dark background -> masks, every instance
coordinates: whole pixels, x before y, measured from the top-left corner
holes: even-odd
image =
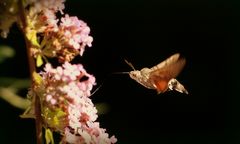
[[[95,0],[81,1],[67,1],[65,12],[78,17],[88,23],[91,29],[91,34],[94,38],[93,47],[87,48],[82,58],[76,58],[74,62],[78,62],[83,63],[88,72],[95,75],[98,84],[95,88],[103,84],[101,88],[91,97],[95,103],[105,102],[109,104],[110,110],[107,114],[99,116],[98,121],[100,121],[101,127],[106,128],[108,133],[117,137],[120,144],[147,143],[172,144],[217,144],[222,143],[231,144],[240,143],[239,132],[236,117],[237,100],[233,95],[231,79],[234,77],[230,74],[233,57],[232,52],[233,42],[233,27],[232,6],[230,2],[213,0],[209,1],[205,0],[192,1],[188,0],[182,1],[159,1],[155,0],[149,1],[140,0],[130,1],[124,0],[112,1],[108,0],[100,1]],[[110,75],[114,72],[129,71],[132,69],[123,61],[126,59],[131,62],[137,69],[154,66],[176,52],[180,53],[186,58],[187,62],[186,66],[178,77],[178,79],[188,90],[190,94],[186,95],[173,91],[158,95],[155,91],[147,89],[134,81],[127,75]],[[35,143],[35,137],[34,122],[31,120],[21,119],[18,117],[23,111],[14,108],[4,101],[0,100],[1,117],[0,140],[9,143]],[[14,28],[11,32],[8,40],[1,40],[1,43],[8,44],[12,46],[16,49],[17,55],[14,59],[10,59],[1,65],[1,76],[11,76],[24,78],[28,76],[28,69],[25,49],[23,40],[20,33]]]

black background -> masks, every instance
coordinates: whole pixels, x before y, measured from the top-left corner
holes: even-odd
[[[226,1],[206,1],[202,0],[194,1],[187,0],[183,1],[160,1],[154,0],[150,1],[138,0],[133,1],[121,0],[115,1],[105,0],[100,2],[96,0],[80,1],[67,1],[65,12],[76,16],[88,23],[91,29],[91,34],[94,38],[93,47],[87,48],[82,58],[75,58],[74,63],[80,62],[84,65],[88,72],[95,75],[98,84],[95,88],[102,84],[102,86],[92,97],[94,103],[104,102],[109,105],[110,110],[107,114],[99,116],[98,121],[100,121],[101,127],[106,128],[108,133],[117,137],[120,144],[147,143],[172,144],[217,144],[221,143],[232,144],[239,143],[240,139],[238,138],[239,130],[236,124],[235,115],[237,102],[235,100],[231,86],[230,62],[233,58],[231,53],[233,37],[233,28],[232,5]],[[189,95],[182,94],[173,91],[158,95],[155,91],[147,89],[134,81],[127,75],[110,75],[114,72],[129,71],[132,69],[123,61],[126,59],[134,64],[136,69],[154,66],[176,52],[178,52],[186,58],[187,62],[186,66],[178,77],[178,79],[189,91]],[[23,111],[14,108],[2,100],[0,102],[1,120],[0,137],[1,141],[8,143],[35,143],[35,133],[33,120],[20,119],[18,116]],[[28,77],[28,71],[27,60],[23,40],[20,33],[15,27],[10,34],[8,40],[1,40],[1,43],[8,44],[12,46],[16,49],[17,55],[14,59],[10,59],[1,65],[1,76]]]

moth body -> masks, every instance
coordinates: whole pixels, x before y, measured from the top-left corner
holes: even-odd
[[[148,82],[150,71],[151,73],[151,69],[147,68],[143,68],[143,69],[139,71],[139,70],[130,71],[129,74],[129,76],[140,84],[149,89],[155,89],[155,88],[152,84]]]
[[[184,58],[180,58],[180,53],[179,55],[178,53],[173,55],[164,61],[155,66],[151,68],[144,68],[140,70],[135,70],[131,63],[127,62],[134,70],[129,72],[129,76],[137,82],[145,87],[149,89],[153,89],[157,90],[158,93],[162,93],[167,91],[168,90],[175,90],[179,92],[188,94],[187,90],[186,90],[182,84],[175,79],[179,73],[180,73],[184,66],[186,61]]]

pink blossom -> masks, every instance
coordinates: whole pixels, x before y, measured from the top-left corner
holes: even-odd
[[[61,66],[54,68],[49,64],[46,64],[44,70],[46,71],[40,73],[43,79],[43,83],[35,88],[34,91],[40,96],[43,103],[42,107],[48,111],[43,111],[44,119],[48,126],[58,130],[65,135],[61,141],[73,144],[81,144],[85,143],[90,144],[109,144],[116,143],[116,140],[114,136],[111,137],[107,134],[105,129],[101,128],[98,122],[95,122],[98,116],[96,108],[89,97],[92,94],[90,93],[95,83],[95,79],[93,75],[88,74],[81,64],[71,64],[68,62],[66,62]],[[56,125],[52,119],[53,119],[50,114],[54,112],[53,109],[60,109],[64,113],[65,113],[64,117],[57,117],[62,124]],[[82,77],[86,77],[87,79],[81,80]],[[56,119],[56,117],[53,118]]]
[[[45,29],[41,30],[47,32],[49,31],[53,31],[56,32],[58,31],[58,27],[57,24],[59,20],[57,19],[55,14],[54,11],[50,10],[44,10],[40,16],[39,21],[40,19],[43,26]],[[41,32],[40,29],[39,32]]]
[[[64,0],[28,0],[31,5],[32,3],[32,11],[35,11],[33,12],[38,13],[42,11],[48,10],[52,10],[56,12],[59,11],[62,13],[62,11],[65,7],[64,2],[66,1]]]
[[[35,43],[34,47],[31,47],[32,56],[36,57],[41,54],[44,58],[49,57],[57,57],[60,62],[63,63],[62,66],[53,67],[48,62],[45,66],[44,71],[40,72],[40,77],[42,78],[37,77],[38,81],[33,87],[29,93],[29,95],[36,95],[40,97],[41,107],[41,115],[44,122],[45,126],[60,132],[63,136],[62,143],[78,144],[109,144],[116,143],[116,139],[114,136],[110,137],[105,129],[101,128],[99,123],[96,121],[98,116],[97,114],[97,110],[90,98],[93,87],[96,83],[95,77],[87,72],[81,64],[74,64],[68,63],[77,55],[83,55],[86,46],[91,47],[93,39],[90,35],[90,29],[86,23],[75,16],[70,16],[67,14],[59,20],[56,16],[57,11],[63,14],[64,4],[65,0],[27,0],[26,19],[27,17],[27,26],[26,30],[28,34],[30,41]],[[4,27],[4,30],[1,25],[0,29],[7,33],[9,26]]]
[[[49,32],[57,32],[58,30],[58,26],[57,24],[59,20],[57,19],[56,14],[59,10],[63,15],[63,9],[65,8],[64,4],[65,0],[32,0],[30,1],[28,0],[29,8],[30,6],[29,10],[26,11],[28,22],[29,22],[28,27],[30,29],[32,29],[38,32],[38,33]]]
[[[30,4],[31,6],[27,13],[28,28],[26,29],[30,32],[36,32],[42,41],[39,42],[40,48],[35,48],[31,51],[33,56],[35,57],[40,54],[49,57],[58,57],[59,62],[63,63],[66,61],[70,61],[77,55],[83,55],[86,46],[91,47],[93,39],[90,35],[90,29],[84,21],[78,19],[76,16],[70,16],[67,14],[61,18],[60,24],[56,16],[56,12],[61,11],[61,13],[64,8],[64,4],[62,3],[66,0],[42,0],[38,1],[34,1]]]
[[[65,17],[61,18],[60,28],[63,32],[65,37],[67,40],[69,45],[73,47],[75,49],[80,50],[80,55],[82,55],[84,51],[86,45],[90,47],[91,47],[91,42],[92,44],[93,39],[90,35],[89,37],[90,29],[86,23],[80,20],[76,17],[70,17],[70,16],[66,14]]]
[[[46,13],[44,12],[37,16],[42,18],[35,23],[35,25],[39,27],[38,32],[39,33],[43,33],[45,34],[41,43],[41,51],[39,51],[44,55],[48,57],[58,57],[59,61],[63,63],[66,61],[71,61],[75,56],[80,54],[82,56],[86,46],[91,47],[93,39],[90,35],[89,37],[90,29],[86,23],[80,20],[76,17],[70,17],[70,16],[66,14],[65,17],[61,18],[61,21],[59,25],[57,24],[58,20],[56,19],[53,11],[47,10],[46,9]]]

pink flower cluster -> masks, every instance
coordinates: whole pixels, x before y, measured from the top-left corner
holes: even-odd
[[[28,0],[26,1],[30,4],[28,5],[31,5],[31,11],[34,13],[38,13],[42,11],[46,11],[51,10],[55,12],[59,11],[62,12],[62,11],[65,7],[64,2],[67,0]]]
[[[48,58],[56,58],[64,65],[53,68],[48,62],[45,66],[44,71],[38,74],[34,72],[33,75],[34,81],[32,88],[29,92],[32,101],[31,110],[27,111],[26,115],[34,115],[35,103],[35,96],[40,97],[41,112],[41,116],[45,127],[55,131],[59,132],[63,135],[62,142],[64,143],[77,144],[109,144],[116,143],[117,139],[113,136],[110,138],[105,129],[101,128],[98,122],[96,122],[97,117],[97,110],[92,102],[90,98],[92,89],[95,84],[95,77],[92,75],[87,73],[81,64],[70,64],[69,62],[77,55],[83,55],[86,46],[91,47],[93,39],[90,35],[90,29],[86,23],[76,17],[65,14],[62,18],[58,19],[56,15],[59,11],[63,16],[64,4],[65,0],[34,0],[16,1],[2,0],[0,3],[0,7],[3,12],[0,16],[0,32],[3,37],[6,37],[12,24],[16,22],[20,25],[29,43],[31,54],[36,59],[36,65],[40,67],[43,63],[43,59],[47,61]],[[23,6],[21,9],[18,2],[22,2]]]
[[[65,8],[64,4],[65,0],[25,0],[24,2],[26,9],[26,16],[28,20],[26,21],[30,22],[30,27],[34,29],[38,32],[42,32],[47,29],[52,29],[56,31],[57,29],[57,24],[58,20],[57,20],[55,15],[59,10],[63,15],[63,9]],[[7,37],[9,30],[13,23],[18,22],[16,23],[21,23],[19,17],[19,9],[18,7],[19,5],[17,0],[13,1],[14,0],[1,0],[0,5],[1,12],[0,21],[0,28],[1,36],[5,38]]]
[[[45,72],[42,72],[41,75],[43,79],[42,83],[33,90],[40,96],[42,104],[42,113],[44,121],[48,127],[60,131],[64,136],[62,141],[73,144],[81,144],[85,143],[90,144],[111,144],[117,141],[113,135],[110,139],[109,136],[105,131],[105,129],[100,128],[99,123],[95,122],[97,118],[97,110],[89,97],[91,96],[90,92],[92,88],[95,83],[95,77],[87,73],[81,64],[73,65],[67,62],[65,62],[62,67],[52,68],[51,64],[46,64],[45,68]],[[61,111],[62,115],[59,117],[52,117],[51,114],[55,112],[55,110]],[[56,120],[57,121],[61,122],[56,124]]]
[[[65,17],[62,17],[57,31],[55,31],[51,29],[47,29],[46,28],[45,33],[42,43],[41,41],[41,46],[42,54],[48,57],[58,57],[59,61],[62,62],[67,61],[71,61],[75,56],[79,54],[82,56],[86,46],[91,47],[93,39],[90,35],[89,37],[90,29],[86,23],[80,20],[76,17],[75,16],[71,17],[70,16],[66,14]]]
[[[33,56],[36,57],[40,54],[40,55],[48,57],[57,57],[60,62],[71,61],[75,56],[79,54],[82,56],[86,46],[91,47],[93,39],[90,35],[89,37],[90,29],[86,23],[74,16],[70,16],[67,14],[63,17],[60,20],[56,18],[56,14],[59,10],[63,15],[64,4],[63,4],[65,0],[42,0],[38,1],[34,0],[29,4],[33,6],[28,10],[27,16],[28,24],[28,31],[34,31],[40,36],[39,40],[39,47],[33,47],[31,51]]]
[[[86,45],[90,47],[92,46],[93,37],[89,36],[90,30],[86,23],[80,20],[76,17],[69,17],[69,15],[65,15],[65,17],[61,19],[60,30],[63,34],[64,32],[64,37],[66,38],[68,45],[74,48],[75,49],[80,50],[80,55],[82,55],[84,51],[84,49],[83,49]]]

